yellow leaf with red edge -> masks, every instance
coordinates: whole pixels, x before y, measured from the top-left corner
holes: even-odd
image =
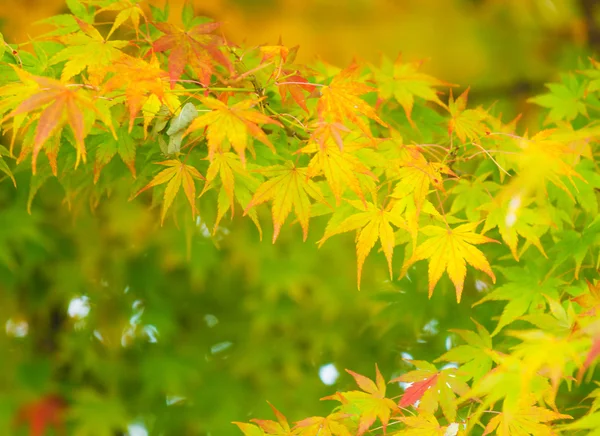
[[[495,415],[488,423],[482,436],[490,434],[495,431],[496,436],[526,435],[545,436],[551,436],[557,434],[549,423],[556,420],[571,419],[573,418],[569,415],[562,414],[542,407],[535,406],[536,402],[534,396],[530,396],[520,400],[518,407],[506,407],[506,401],[504,405],[503,411]]]
[[[22,70],[14,68],[23,83],[22,88],[11,86],[11,93],[23,88],[24,94],[19,104],[17,98],[11,101],[19,105],[1,119],[0,125],[12,117],[16,124],[13,128],[18,128],[23,120],[17,121],[20,115],[30,114],[31,118],[38,120],[32,150],[32,173],[36,175],[36,167],[37,157],[42,148],[53,134],[59,132],[64,123],[69,125],[74,135],[77,154],[76,167],[81,160],[86,161],[86,150],[84,140],[87,134],[84,122],[84,110],[90,110],[100,115],[87,91],[79,86],[70,86],[50,78],[35,76]],[[20,162],[27,156],[29,148],[23,150],[18,160]],[[31,82],[37,83],[37,90],[31,86]],[[31,113],[38,110],[41,112],[32,115]],[[1,92],[6,87],[1,87]]]
[[[339,205],[343,194],[347,188],[354,192],[364,202],[364,196],[358,175],[363,175],[368,177],[375,182],[377,178],[365,164],[353,153],[367,145],[355,141],[351,143],[346,143],[342,151],[331,138],[322,145],[315,142],[311,142],[299,151],[308,154],[314,154],[308,166],[309,172],[309,176],[313,177],[320,174],[324,175]]]
[[[431,296],[436,284],[446,270],[456,289],[457,302],[460,302],[466,274],[466,267],[467,263],[479,270],[483,271],[495,281],[495,276],[485,256],[475,245],[497,241],[474,232],[479,223],[467,223],[453,229],[434,226],[426,226],[419,230],[430,238],[418,246],[410,258],[405,263],[402,270],[403,276],[410,266],[420,260],[427,259],[429,263],[428,275],[429,279],[429,296]]]
[[[466,109],[469,88],[467,88],[458,98],[454,99],[451,90],[448,107],[451,117],[448,126],[448,130],[449,134],[455,133],[462,143],[465,143],[467,139],[474,141],[490,132],[489,129],[483,122],[488,116],[487,112],[480,108],[474,109]]]
[[[296,434],[290,427],[286,417],[278,410],[271,404],[269,403],[270,407],[277,418],[277,421],[269,420],[253,419],[250,421],[255,423],[267,434],[271,436],[291,436]]]
[[[209,160],[213,158],[214,154],[219,151],[226,152],[232,147],[238,154],[243,163],[245,163],[245,150],[252,147],[251,137],[255,138],[268,146],[274,151],[273,147],[264,131],[260,128],[258,124],[273,124],[281,126],[279,122],[252,108],[261,100],[245,100],[237,103],[230,107],[226,104],[210,97],[200,99],[204,106],[212,110],[196,118],[188,128],[185,134],[201,129],[207,128],[206,134],[209,152]]]
[[[342,402],[341,411],[359,415],[358,429],[356,435],[362,435],[371,427],[377,418],[379,418],[385,433],[390,417],[392,411],[397,410],[397,407],[394,401],[385,397],[386,391],[386,383],[376,364],[376,382],[364,376],[349,370],[346,370],[355,380],[362,391],[356,391],[338,392],[337,394],[323,398],[324,399],[337,400]]]
[[[349,67],[338,74],[332,81],[330,85],[321,88],[321,94],[317,106],[317,111],[320,118],[336,122],[341,122],[348,120],[358,126],[368,136],[372,135],[366,122],[359,116],[364,116],[373,120],[386,128],[387,125],[377,114],[374,108],[359,97],[362,95],[376,90],[372,87],[367,85],[356,80],[358,69],[358,65],[354,64]]]
[[[358,290],[360,286],[363,263],[378,239],[379,240],[387,260],[390,274],[392,277],[392,260],[395,243],[394,229],[391,224],[399,228],[406,229],[406,222],[402,216],[395,214],[391,203],[386,207],[380,207],[370,202],[365,203],[353,200],[348,200],[349,204],[360,211],[347,217],[341,221],[335,214],[327,225],[324,235],[319,242],[319,247],[329,238],[334,235],[351,231],[357,230],[356,246],[357,254],[357,274]]]
[[[307,168],[300,168],[290,161],[282,165],[270,166],[257,171],[266,176],[267,180],[259,186],[245,210],[244,215],[252,208],[267,201],[272,200],[272,216],[274,227],[273,244],[276,240],[282,226],[290,212],[294,209],[295,214],[303,230],[303,240],[307,239],[310,216],[311,203],[310,198],[322,203],[327,204],[318,185],[309,178]]]
[[[166,213],[173,202],[182,185],[183,185],[184,191],[192,210],[192,216],[195,217],[196,213],[195,199],[196,189],[194,179],[202,179],[204,178],[195,167],[186,164],[178,160],[174,159],[156,163],[168,167],[168,168],[157,174],[151,182],[135,194],[134,197],[152,187],[167,183],[163,199],[163,206],[161,216],[161,224],[163,223]]]

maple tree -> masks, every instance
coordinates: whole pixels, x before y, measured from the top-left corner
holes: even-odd
[[[0,396],[0,429],[27,427],[33,435],[68,427],[78,434],[110,434],[123,430],[141,409],[122,400],[141,383],[164,421],[171,415],[159,411],[166,395],[168,407],[180,401],[171,397],[196,383],[194,365],[232,346],[228,340],[212,346],[202,359],[184,346],[149,355],[154,366],[131,370],[114,386],[106,381],[111,365],[124,365],[128,355],[158,341],[156,323],[165,336],[173,335],[175,321],[198,328],[197,315],[178,316],[164,294],[171,290],[178,302],[196,298],[176,288],[186,282],[178,269],[193,263],[189,281],[210,290],[211,280],[234,280],[238,271],[230,265],[248,265],[242,283],[269,269],[268,297],[247,307],[272,305],[282,291],[295,303],[347,268],[327,254],[327,245],[353,235],[358,288],[387,286],[398,294],[425,295],[430,299],[452,296],[451,312],[467,304],[493,306],[494,316],[474,319],[470,329],[453,329],[445,352],[429,361],[404,356],[397,371],[386,378],[375,364],[375,380],[347,369],[360,390],[342,391],[322,398],[340,403],[329,414],[299,419],[294,423],[272,405],[275,418],[233,422],[244,435],[348,435],[579,434],[600,429],[598,392],[591,384],[600,352],[600,305],[598,193],[600,189],[597,160],[600,129],[597,122],[599,62],[591,60],[527,101],[545,111],[537,126],[520,126],[518,117],[506,124],[495,108],[469,105],[470,88],[457,92],[454,85],[419,71],[420,63],[383,59],[379,66],[356,61],[342,70],[322,62],[307,66],[295,63],[296,49],[282,44],[241,48],[220,34],[221,24],[196,15],[190,4],[183,9],[182,26],[169,22],[169,11],[134,0],[69,0],[70,14],[55,17],[53,30],[30,43],[30,52],[0,38],[0,127],[8,146],[0,148],[0,168],[12,202],[5,213],[6,226],[16,230],[5,238],[7,247],[37,243],[35,255],[41,258],[62,240],[49,241],[34,221],[38,209],[53,211],[59,196],[68,205],[68,218],[94,221],[99,233],[75,226],[61,231],[85,234],[85,256],[38,279],[40,288],[57,277],[76,275],[76,289],[95,288],[93,321],[74,318],[67,339],[40,337],[31,349],[58,357],[46,380],[17,399]],[[261,234],[269,213],[273,228],[271,240],[278,248],[302,233],[303,249],[323,274],[306,279],[292,254],[285,273],[278,273],[279,264],[252,254],[253,246],[238,242]],[[40,308],[16,300],[0,313],[6,320],[8,354],[14,355],[28,323],[13,314],[20,311],[33,322]],[[21,250],[12,248],[1,253],[7,289],[16,294],[24,288],[20,271],[33,276]],[[270,328],[292,329],[283,310],[273,318],[261,313],[254,331],[258,336]],[[130,298],[134,315],[128,316],[103,289],[113,286]],[[100,370],[89,365],[90,337],[108,365]],[[15,364],[0,381],[10,387],[10,375],[36,372]],[[126,262],[114,261],[107,244],[115,244]],[[38,315],[38,323],[62,322],[59,315]],[[159,248],[145,245],[145,237],[156,232]],[[244,228],[247,215],[253,223],[252,233],[231,233]],[[211,400],[196,392],[195,400],[208,408]],[[218,322],[207,313],[202,321],[210,329]],[[141,322],[146,304],[154,324]],[[253,370],[231,363],[239,375]],[[115,14],[108,27],[97,18]],[[128,274],[137,263],[144,275]],[[82,368],[71,368],[75,358],[84,361]],[[81,384],[75,394],[67,394],[70,385]],[[182,249],[173,248],[172,240],[183,240]],[[360,314],[375,317],[377,310],[368,309]],[[293,380],[297,371],[283,366]],[[154,269],[168,271],[168,281]],[[169,428],[160,419],[155,428]]]

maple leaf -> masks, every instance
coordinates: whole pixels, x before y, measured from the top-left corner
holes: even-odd
[[[108,39],[125,21],[130,20],[135,30],[137,38],[139,34],[140,17],[143,17],[146,22],[147,19],[143,10],[140,6],[140,3],[144,0],[117,0],[117,1],[97,10],[96,14],[107,11],[118,11],[118,15],[114,18],[113,25],[107,36]]]
[[[241,431],[242,431],[245,436],[264,436],[266,435],[264,431],[259,427],[255,425],[247,423],[237,422],[233,422],[233,424],[237,425]]]
[[[456,287],[457,302],[460,302],[466,274],[466,263],[484,272],[495,282],[495,276],[488,262],[482,252],[473,245],[498,241],[475,233],[474,232],[479,223],[467,223],[453,229],[434,226],[426,226],[419,230],[430,238],[417,247],[410,259],[405,262],[402,271],[403,276],[410,266],[418,260],[429,259],[429,296],[431,297],[434,288],[445,270]]]
[[[504,407],[502,412],[493,417],[488,423],[482,436],[490,434],[495,430],[497,436],[525,435],[542,436],[551,436],[556,434],[553,430],[547,423],[561,419],[573,419],[570,415],[561,414],[557,412],[541,407],[535,406],[536,402],[534,396],[530,396],[521,400],[515,409]]]
[[[430,186],[443,191],[443,179],[442,174],[455,175],[447,166],[441,163],[427,161],[417,146],[404,146],[404,152],[402,157],[394,160],[393,163],[396,166],[394,170],[394,175],[400,179],[390,196],[394,198],[402,198],[408,195],[412,194],[415,203],[417,216],[420,214],[422,206],[429,192]]]
[[[357,254],[357,274],[358,290],[360,287],[362,268],[365,260],[375,243],[379,240],[387,260],[390,276],[392,275],[392,260],[395,243],[394,229],[391,224],[399,228],[406,229],[405,220],[392,209],[393,204],[389,203],[387,207],[380,207],[373,203],[350,200],[346,201],[360,211],[340,220],[340,216],[335,214],[330,220],[319,243],[319,247],[329,238],[334,235],[351,231],[357,230],[356,244]]]
[[[508,245],[515,260],[519,260],[520,256],[518,249],[519,236],[526,240],[526,244],[521,251],[523,253],[529,245],[535,246],[546,259],[547,257],[546,253],[541,243],[540,238],[550,227],[552,223],[542,212],[540,208],[533,209],[528,207],[532,200],[516,193],[507,203],[502,195],[498,196],[494,201],[483,203],[480,207],[481,211],[488,212],[482,231],[483,235],[490,230],[497,227],[503,241]]]
[[[417,369],[402,375],[390,381],[390,383],[397,382],[412,383],[406,389],[398,405],[403,409],[420,401],[418,408],[420,413],[434,414],[440,405],[444,415],[449,422],[453,422],[456,418],[456,413],[457,407],[455,394],[461,396],[469,391],[469,386],[457,376],[457,368],[448,368],[439,370],[433,365],[424,361],[410,361]]]
[[[591,282],[586,280],[588,291],[581,294],[575,297],[571,298],[571,300],[577,303],[583,310],[578,316],[578,318],[594,318],[600,314],[600,280],[594,284]]]
[[[245,163],[245,150],[252,146],[249,136],[254,137],[275,151],[267,136],[257,124],[273,124],[281,126],[279,122],[252,108],[260,102],[260,100],[244,100],[229,107],[224,103],[213,98],[201,98],[201,102],[212,111],[196,118],[188,128],[186,134],[207,127],[207,139],[209,154],[211,160],[217,151],[228,151],[231,146],[238,154],[243,163]]]
[[[298,151],[308,154],[314,154],[308,166],[309,176],[313,177],[320,174],[324,175],[336,199],[338,206],[341,201],[342,195],[346,187],[355,193],[364,202],[364,195],[361,186],[361,182],[358,177],[359,174],[367,176],[376,181],[378,179],[371,171],[353,152],[365,147],[365,144],[356,141],[351,143],[346,143],[342,151],[331,138],[322,145],[312,142]]]
[[[107,41],[93,26],[78,19],[76,19],[79,26],[82,32],[79,32],[59,37],[60,40],[66,47],[55,55],[48,61],[50,66],[66,61],[61,74],[61,79],[64,83],[87,69],[88,75],[92,84],[99,84],[106,73],[106,67],[110,66],[113,61],[123,56],[123,52],[120,49],[129,45],[129,41]],[[90,53],[95,54],[90,57]]]
[[[381,421],[384,433],[390,418],[391,411],[396,410],[396,404],[390,399],[385,397],[386,391],[386,383],[376,364],[376,383],[364,376],[349,370],[346,370],[355,380],[357,384],[363,391],[351,391],[338,393],[334,395],[322,398],[341,401],[343,404],[341,410],[354,414],[358,413],[360,417],[358,426],[357,435],[363,435],[370,427],[378,417]]]
[[[469,330],[450,330],[450,332],[458,334],[468,345],[459,345],[454,347],[434,361],[456,362],[460,364],[461,373],[457,375],[467,381],[471,379],[478,380],[488,373],[492,367],[493,363],[492,352],[492,338],[488,331],[476,321],[477,333]]]
[[[233,73],[233,68],[228,58],[218,49],[223,42],[221,37],[212,33],[220,27],[221,23],[215,22],[200,24],[187,30],[182,29],[172,24],[154,22],[154,26],[165,34],[152,43],[152,49],[156,54],[170,50],[168,61],[171,84],[172,89],[183,73],[186,66],[190,66],[202,84],[208,86],[215,68],[215,62],[227,68],[229,72]]]
[[[123,56],[108,67],[106,71],[114,74],[104,85],[104,92],[109,93],[117,89],[124,89],[126,103],[129,113],[129,133],[132,130],[136,116],[153,96],[159,108],[163,103],[174,112],[179,106],[179,101],[177,97],[167,92],[169,85],[167,74],[161,68],[157,58],[153,56],[149,62],[129,56]],[[146,126],[150,120],[145,120]]]
[[[195,196],[196,190],[194,179],[205,179],[195,167],[186,164],[178,160],[174,159],[156,163],[168,167],[156,175],[151,182],[137,192],[134,197],[148,189],[155,186],[167,183],[164,195],[163,206],[161,216],[161,226],[164,221],[166,213],[173,202],[182,184],[184,191],[192,210],[192,217],[196,216]]]
[[[302,91],[306,91],[311,93],[315,90],[316,86],[297,73],[291,75],[287,75],[282,83],[276,83],[283,103],[284,105],[287,101],[288,93],[297,104],[305,111],[309,113],[305,100],[305,96]],[[283,73],[287,73],[284,70]]]
[[[309,178],[307,168],[299,168],[292,161],[288,161],[282,165],[270,166],[256,171],[268,177],[266,181],[258,187],[251,200],[244,212],[245,216],[250,209],[269,200],[272,200],[272,217],[274,226],[273,243],[275,242],[286,219],[293,207],[296,216],[303,230],[303,240],[307,239],[311,206],[310,197],[319,202],[327,204],[318,185]]]
[[[388,100],[393,97],[403,108],[410,123],[413,124],[411,115],[415,97],[434,102],[445,108],[445,104],[440,100],[434,87],[439,86],[454,86],[431,76],[418,71],[423,61],[404,63],[399,55],[393,65],[386,57],[382,61],[382,65],[380,69],[374,68],[374,77],[378,84],[378,90],[379,96],[383,99]]]
[[[98,181],[102,168],[111,161],[117,152],[125,164],[126,164],[134,178],[136,177],[135,161],[136,149],[136,140],[124,129],[120,129],[117,140],[112,135],[108,134],[100,135],[94,140],[99,142],[95,157],[94,174],[94,184]]]
[[[13,129],[18,129],[23,120],[21,116],[37,110],[42,111],[30,117],[38,120],[32,150],[32,173],[36,173],[37,156],[52,134],[58,131],[65,124],[69,125],[74,135],[77,154],[75,167],[79,164],[80,160],[86,161],[86,150],[84,140],[87,133],[84,119],[87,115],[84,109],[89,109],[101,117],[112,129],[109,118],[104,116],[99,111],[85,89],[79,86],[71,86],[52,79],[32,75],[22,70],[14,68],[22,82],[22,86],[10,86],[11,93],[22,89],[24,94],[19,105],[0,120],[0,124],[13,117]],[[30,150],[24,147],[19,158],[19,162],[23,160]],[[35,83],[37,87],[32,87],[30,83]]]
[[[210,189],[218,174],[221,184],[221,188],[218,195],[217,214],[213,232],[216,232],[218,226],[221,220],[227,211],[231,209],[233,217],[234,209],[234,199],[237,199],[239,204],[244,208],[251,200],[252,195],[251,192],[255,192],[261,183],[249,173],[248,169],[243,166],[238,156],[229,152],[218,152],[213,157],[206,174],[206,182],[200,196]],[[262,230],[259,223],[257,213],[255,209],[250,209],[247,213],[256,225],[262,240]],[[236,190],[236,180],[239,181]]]
[[[347,119],[357,125],[367,136],[371,136],[369,127],[359,115],[365,116],[377,122],[383,126],[388,127],[386,123],[378,117],[374,108],[370,106],[358,96],[376,90],[371,87],[355,80],[358,70],[358,65],[354,64],[349,67],[338,74],[332,81],[330,85],[321,88],[321,96],[318,101],[317,106],[317,112],[322,119],[330,118],[334,122],[342,122]]]
[[[253,419],[250,421],[255,423],[267,434],[273,436],[291,436],[295,433],[293,433],[285,416],[271,404],[269,404],[278,421],[267,420]]]
[[[563,282],[555,278],[545,278],[543,274],[537,269],[525,265],[524,267],[514,268],[501,268],[502,273],[506,276],[508,282],[498,287],[474,304],[475,306],[487,301],[496,301],[501,300],[508,301],[500,317],[492,336],[498,333],[502,328],[511,323],[529,311],[539,310],[540,307],[545,307],[544,295],[553,298],[558,298],[558,289]]]
[[[551,92],[528,99],[527,102],[534,103],[550,110],[544,124],[555,123],[562,120],[572,121],[580,114],[588,117],[586,106],[583,100],[586,90],[586,83],[578,83],[577,78],[573,73],[566,75],[561,75],[562,83],[551,83],[545,85]]]
[[[442,426],[433,414],[425,413],[421,413],[417,416],[403,417],[396,418],[401,422],[405,424],[407,428],[398,433],[399,436],[442,436],[455,435],[454,429],[459,425],[455,423],[453,423],[448,426]],[[454,431],[451,434],[450,431]]]
[[[448,125],[448,130],[449,134],[455,133],[463,144],[468,139],[474,141],[488,133],[488,128],[483,122],[488,116],[487,112],[480,108],[474,109],[466,109],[469,88],[467,88],[458,98],[454,99],[451,90],[450,94],[448,107],[451,118]]]
[[[452,188],[452,192],[455,196],[451,206],[450,213],[454,215],[463,210],[468,220],[472,222],[480,221],[482,213],[481,206],[493,200],[494,192],[500,189],[500,185],[492,181],[488,180],[490,173],[485,173],[472,179],[464,177],[459,179],[457,184]]]
[[[295,428],[297,432],[298,436],[352,436],[346,425],[341,422],[351,416],[351,415],[338,412],[330,414],[326,417],[313,417],[307,418],[296,423]]]
[[[570,144],[589,134],[589,138],[597,137],[600,133],[596,130],[580,129],[582,130],[563,133],[550,128],[539,132],[530,139],[526,137],[514,139],[520,148],[520,152],[513,155],[513,159],[517,166],[518,177],[514,177],[506,189],[509,195],[523,195],[533,193],[538,198],[546,198],[547,194],[546,185],[548,181],[565,192],[570,198],[574,200],[573,196],[563,181],[562,177],[567,177],[573,184],[573,176],[583,180],[580,174],[575,171],[573,161],[581,155],[581,150],[572,148]]]

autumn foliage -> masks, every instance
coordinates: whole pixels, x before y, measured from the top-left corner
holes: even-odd
[[[224,220],[250,218],[262,238],[264,221],[270,213],[269,238],[275,244],[283,232],[299,232],[306,241],[313,220],[329,220],[313,252],[339,234],[350,233],[355,238],[357,289],[370,268],[364,262],[375,251],[383,252],[391,281],[412,275],[416,265],[427,264],[428,296],[451,285],[459,305],[468,282],[483,292],[477,304],[505,301],[491,333],[475,319],[472,330],[455,330],[462,342],[432,362],[410,360],[413,370],[386,379],[375,365],[374,380],[349,370],[360,390],[338,392],[322,399],[339,403],[328,416],[314,416],[291,423],[273,406],[275,420],[259,419],[235,423],[245,435],[460,435],[465,434],[532,435],[583,434],[600,430],[600,389],[593,390],[578,410],[556,401],[559,391],[591,382],[600,349],[600,307],[598,190],[600,186],[597,163],[600,124],[585,108],[599,99],[600,64],[593,60],[529,101],[547,109],[539,130],[525,131],[516,120],[506,121],[491,107],[470,107],[468,92],[422,72],[420,62],[384,59],[377,66],[357,61],[343,69],[322,63],[299,65],[294,62],[297,49],[278,44],[255,47],[241,47],[223,37],[219,23],[194,15],[191,6],[183,9],[183,28],[168,22],[168,12],[133,0],[69,1],[72,14],[52,18],[55,29],[23,50],[0,39],[0,128],[11,145],[1,150],[0,170],[20,189],[29,189],[28,207],[36,208],[36,191],[52,177],[64,188],[66,202],[96,208],[125,179],[131,184],[130,199],[156,209],[156,222],[193,222],[209,210],[211,232],[217,233]],[[23,407],[17,421],[30,423],[32,434],[42,434],[43,426],[60,427],[66,405],[59,399],[45,399]],[[12,173],[30,172],[31,187],[18,185]],[[402,394],[389,396],[388,387],[399,383],[405,388]],[[112,26],[96,26],[97,17],[112,16]],[[36,408],[57,416],[33,417]],[[393,262],[400,252],[402,265]]]

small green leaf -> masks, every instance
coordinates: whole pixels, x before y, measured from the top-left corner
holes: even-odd
[[[78,0],[66,0],[66,3],[69,9],[73,15],[79,18],[84,20],[87,18],[88,14],[87,8]]]
[[[1,32],[0,35],[0,57],[1,59],[6,49],[5,41],[3,36]]]
[[[187,0],[183,7],[181,19],[186,29],[188,29],[192,26],[192,22],[194,18],[194,11],[193,7],[192,2],[188,1]]]

